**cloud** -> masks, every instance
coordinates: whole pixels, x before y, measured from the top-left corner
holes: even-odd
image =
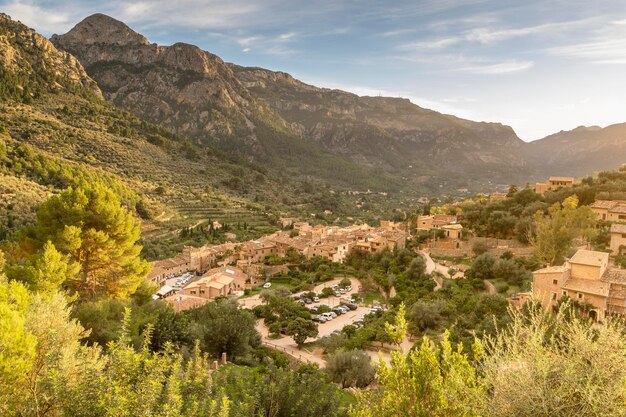
[[[455,71],[478,74],[492,75],[499,74],[506,74],[524,71],[534,67],[534,61],[526,61],[510,60],[504,62],[492,64],[475,65],[457,68]]]
[[[547,52],[556,55],[574,58],[585,59],[593,63],[600,64],[626,64],[626,41],[625,34],[620,34],[618,38],[608,38],[575,44],[556,47],[546,49]]]
[[[384,37],[393,37],[403,35],[409,33],[415,32],[415,29],[401,29],[397,30],[393,30],[380,33],[379,36]]]
[[[581,20],[553,23],[550,23],[532,26],[517,28],[492,29],[486,28],[479,28],[468,31],[464,37],[466,41],[488,44],[500,42],[511,39],[520,37],[524,37],[532,35],[547,34],[552,35],[556,33],[573,30],[590,21],[587,19]]]
[[[288,33],[281,34],[276,38],[281,41],[285,41],[293,38],[296,34],[295,32],[292,32]]]
[[[34,28],[38,31],[50,33],[59,30],[59,28],[68,29],[72,26],[71,18],[68,14],[54,11],[30,4],[18,2],[12,2],[2,6],[2,11],[16,19],[20,20],[27,25]]]
[[[405,50],[420,50],[437,49],[441,49],[458,43],[462,41],[462,38],[458,37],[449,37],[435,40],[415,42],[401,45],[396,49]]]

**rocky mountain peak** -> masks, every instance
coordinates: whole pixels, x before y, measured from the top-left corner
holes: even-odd
[[[101,93],[95,81],[89,77],[80,62],[73,56],[63,51],[58,50],[50,41],[22,23],[11,19],[8,15],[0,12],[0,70],[20,76],[21,82],[14,79],[3,79],[4,87],[9,90],[13,88],[22,91],[25,95],[25,90],[38,91],[48,90],[52,91],[84,89],[95,95],[100,97]]]
[[[145,37],[129,28],[126,24],[111,17],[103,14],[97,13],[86,18],[80,22],[66,34],[62,36],[53,35],[52,41],[61,45],[79,43],[84,45],[105,44],[119,46],[142,45],[149,45],[150,43]]]

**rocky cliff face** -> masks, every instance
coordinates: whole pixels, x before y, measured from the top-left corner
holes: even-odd
[[[57,50],[50,41],[19,22],[12,20],[8,15],[0,13],[0,68],[6,74],[12,73],[12,77],[3,79],[5,90],[14,87],[22,91],[26,88],[30,89],[30,94],[36,94],[38,90],[51,89],[80,90],[101,97],[101,93],[95,81],[89,77],[80,62],[69,53]]]
[[[284,73],[257,68],[245,68],[232,65],[234,72],[239,81],[255,95],[262,99],[286,120],[302,135],[315,141],[327,149],[367,164],[400,170],[408,174],[417,169],[427,168],[432,172],[445,171],[460,173],[470,173],[475,176],[488,176],[508,169],[510,173],[527,175],[527,161],[519,156],[519,149],[525,145],[515,134],[510,127],[492,123],[478,123],[457,118],[419,107],[406,99],[382,97],[362,97],[342,91],[319,88],[305,84]]]
[[[230,68],[218,57],[189,44],[177,43],[168,47],[153,44],[121,22],[101,14],[86,18],[65,35],[54,35],[51,40],[58,47],[79,58],[90,74],[97,80],[107,99],[124,108],[151,121],[160,123],[179,134],[195,138],[201,141],[222,141],[236,138],[253,145],[257,141],[253,117],[264,112],[234,76]]]

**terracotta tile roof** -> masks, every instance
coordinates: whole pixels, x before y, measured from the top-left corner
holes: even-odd
[[[599,295],[604,296],[608,296],[610,287],[610,283],[606,282],[606,281],[577,278],[569,278],[565,283],[562,288],[573,291],[583,293]]]
[[[626,269],[614,268],[609,268],[603,275],[602,280],[613,283],[626,283]]]
[[[612,213],[619,213],[623,214],[626,213],[626,204],[618,204],[618,205],[614,207],[609,210]]]
[[[593,251],[580,249],[576,253],[569,261],[571,263],[587,265],[596,266],[606,265],[608,262],[609,254],[604,252]]]
[[[548,181],[558,181],[569,182],[573,182],[575,178],[571,177],[553,176],[551,176]]]
[[[591,206],[591,208],[606,209],[610,209],[614,207],[619,204],[619,202],[610,200],[596,200]]]
[[[199,297],[192,296],[181,294],[177,294],[166,298],[165,301],[171,305],[175,311],[182,311],[201,306],[209,302],[210,300]]]

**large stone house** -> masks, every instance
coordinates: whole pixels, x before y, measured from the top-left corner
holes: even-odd
[[[218,297],[223,296],[228,296],[234,289],[233,283],[235,279],[226,272],[220,272],[204,276],[190,283],[181,290],[182,294],[184,295],[213,300]]]
[[[598,220],[613,222],[626,222],[626,201],[616,200],[597,200],[590,206],[593,211],[597,216]]]
[[[168,279],[186,272],[190,270],[190,261],[188,256],[180,255],[173,258],[157,261],[152,264],[152,268],[147,277],[150,281],[160,286]]]
[[[546,191],[550,190],[554,190],[563,187],[573,187],[574,179],[573,177],[552,176],[544,183],[536,183],[535,190],[536,193],[543,195]]]
[[[616,256],[626,256],[626,224],[612,224],[610,231],[610,243],[611,255]]]
[[[277,254],[277,246],[269,239],[261,239],[243,243],[239,255],[239,259],[251,263],[259,263],[264,261],[267,256],[273,255]]]
[[[600,321],[612,314],[626,314],[626,270],[609,267],[609,253],[585,250],[578,250],[574,256],[562,266],[551,266],[533,272],[533,282],[532,291],[534,296],[539,298],[544,308],[549,309],[556,304],[561,297],[566,296],[582,304],[588,304],[590,308],[588,314],[593,320]]]
[[[427,231],[434,229],[438,229],[445,225],[457,223],[457,217],[453,215],[439,214],[429,215],[419,216],[417,220],[417,229]]]

